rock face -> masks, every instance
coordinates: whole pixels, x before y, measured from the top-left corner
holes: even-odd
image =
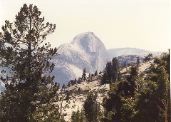
[[[59,55],[55,57],[54,57],[52,61],[55,63],[55,67],[52,73],[54,76],[55,74],[55,81],[61,83],[65,83],[69,81],[69,80],[73,80],[81,76],[84,68],[86,68],[86,71],[90,73],[94,73],[96,70],[101,71],[103,70],[107,62],[108,58],[108,53],[104,45],[98,37],[92,32],[85,32],[87,33],[82,33],[76,36],[71,43],[67,44],[64,44],[60,46],[58,51]]]

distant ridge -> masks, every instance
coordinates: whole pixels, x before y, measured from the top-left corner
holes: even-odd
[[[143,49],[135,48],[125,47],[127,48],[120,48],[108,49],[108,54],[111,60],[112,57],[124,56],[129,55],[135,55],[144,57],[145,56],[149,54],[150,53],[152,53],[154,55],[158,55],[162,52],[156,52]]]

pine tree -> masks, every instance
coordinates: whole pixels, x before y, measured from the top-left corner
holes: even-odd
[[[169,80],[170,76],[169,75],[171,74],[167,74],[171,71],[168,70],[168,66],[170,65],[170,61],[169,63],[168,60],[169,54],[165,54],[160,58],[162,59],[155,59],[159,61],[155,61],[153,62],[157,63],[157,66],[153,72],[155,75],[152,76],[154,77],[151,77],[152,80],[155,79],[155,83],[156,82],[158,86],[156,91],[157,93],[157,98],[158,106],[162,111],[163,117],[163,121],[167,122],[169,121],[170,113],[170,106],[169,108],[170,102],[169,104],[170,100],[169,97],[170,95],[169,90],[170,92],[170,88],[169,86],[170,82]]]
[[[169,112],[168,114],[170,108],[169,107],[169,103],[170,105],[169,100],[169,90],[170,92],[169,87],[170,89],[169,84],[168,75],[166,69],[164,67],[160,67],[160,74],[158,78],[159,78],[158,83],[158,90],[157,88],[158,100],[160,105],[160,109],[163,110],[164,121],[167,122],[169,122],[168,118],[169,114]]]
[[[101,81],[102,86],[103,84],[107,84],[111,83],[112,77],[112,66],[111,62],[108,62],[106,65],[103,75]]]
[[[112,62],[109,62],[107,63],[102,77],[101,82],[102,86],[104,84],[108,84],[114,82],[118,80],[119,70],[119,64],[117,58],[113,58]]]
[[[133,96],[135,95],[136,88],[137,86],[136,87],[136,82],[138,75],[138,67],[136,66],[132,66],[131,68],[130,75],[127,80],[128,80],[129,90],[130,95]]]
[[[83,69],[82,80],[84,80],[85,82],[86,78],[86,69],[85,68]]]
[[[118,81],[119,68],[119,64],[117,58],[113,58],[112,61],[112,74],[113,72],[112,76],[112,80],[114,83],[117,79]]]
[[[96,70],[94,75],[97,76],[98,75],[98,71]]]
[[[105,118],[103,118],[104,122],[115,122],[120,121],[121,117],[121,96],[118,94],[114,92],[110,91],[108,94],[109,97],[108,98],[104,98],[103,106],[105,110],[104,114]]]
[[[56,101],[55,96],[57,95],[56,92],[59,88],[58,85],[53,82],[54,77],[48,74],[53,71],[54,64],[49,61],[56,53],[57,49],[52,49],[50,43],[45,42],[47,35],[54,32],[56,26],[44,21],[44,17],[41,17],[41,13],[37,7],[32,5],[27,6],[25,3],[16,16],[14,23],[10,23],[9,21],[5,21],[5,25],[2,28],[2,32],[0,38],[0,56],[2,59],[2,64],[8,67],[11,71],[12,76],[9,76],[6,80],[6,89],[2,96],[0,100],[0,108],[2,113],[0,117],[0,121],[15,121],[20,122],[35,121],[47,119],[50,117],[52,120],[53,116],[56,120],[58,117],[58,112],[53,109],[59,110],[51,102]]]
[[[144,122],[144,121],[149,122],[154,121],[159,122],[163,121],[164,122],[169,122],[170,113],[169,108],[169,85],[169,75],[167,71],[167,67],[166,65],[168,62],[164,59],[168,59],[167,58],[163,58],[163,55],[161,58],[157,58],[154,60],[154,64],[152,65],[147,73],[147,80],[149,81],[146,81],[143,88],[141,88],[141,91],[138,96],[137,105],[136,104],[138,112],[136,117],[135,117],[137,121]]]
[[[85,114],[86,120],[89,122],[97,122],[98,120],[98,114],[99,110],[97,101],[96,100],[97,96],[92,93],[90,93],[87,97],[87,99],[85,101],[83,106]]]
[[[136,106],[137,112],[135,116],[134,120],[135,122],[137,121],[142,122],[146,121],[144,122],[162,122],[161,118],[161,114],[157,106],[156,96],[155,95],[157,87],[157,84],[155,82],[148,80],[150,81],[146,81],[147,84],[144,87],[141,91],[137,98],[137,101]]]
[[[108,76],[106,72],[104,72],[100,82],[101,84],[102,85],[110,83],[109,78],[108,80]]]
[[[130,97],[122,97],[121,100],[121,105],[120,112],[121,110],[120,117],[121,122],[134,122],[135,114],[136,116],[136,111],[135,107],[136,103],[135,99],[133,99]]]
[[[106,66],[105,70],[108,76],[108,80],[110,84],[112,82],[113,70],[112,63],[110,62],[109,61],[106,65]]]

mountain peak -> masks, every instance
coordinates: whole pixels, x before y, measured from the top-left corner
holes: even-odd
[[[86,52],[90,53],[95,52],[99,52],[99,49],[105,49],[105,47],[101,40],[92,32],[84,32],[86,33],[81,33],[74,37],[73,41],[70,43],[82,49]]]
[[[107,62],[107,56],[108,54],[106,49],[102,41],[92,32],[86,32],[84,33],[78,34],[78,35],[74,37],[73,41],[71,43],[65,44],[60,46],[60,50],[58,52],[60,55],[56,57],[57,58],[52,61],[55,63],[55,67],[53,73],[56,77],[55,76],[55,81],[59,81],[61,83],[65,83],[70,80],[74,80],[76,78],[80,77],[82,74],[83,69],[86,68],[87,73],[94,73],[96,70],[101,71],[103,70]]]

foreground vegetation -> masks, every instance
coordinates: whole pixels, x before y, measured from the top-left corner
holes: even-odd
[[[69,99],[69,94],[65,94],[64,97],[61,97],[59,85],[53,81],[54,77],[50,75],[54,67],[54,64],[50,62],[52,57],[58,53],[56,48],[51,48],[49,43],[45,41],[47,35],[54,32],[56,25],[45,22],[44,17],[41,17],[41,13],[36,6],[24,4],[13,23],[6,21],[4,26],[2,26],[2,31],[0,34],[0,59],[2,67],[7,67],[11,74],[0,79],[5,83],[6,90],[0,94],[0,121],[5,122],[48,122],[65,122],[62,112],[62,106],[59,104],[54,104],[61,101]],[[107,96],[104,96],[102,104],[103,108],[102,109],[97,101],[97,93],[95,92],[86,93],[87,97],[82,107],[83,109],[72,113],[71,120],[73,122],[170,122],[170,90],[169,86],[170,82],[170,50],[169,53],[163,53],[159,58],[154,58],[150,55],[146,57],[144,61],[153,60],[153,62],[148,70],[141,72],[139,70],[140,62],[137,57],[137,63],[130,66],[126,73],[120,70],[126,67],[120,68],[117,58],[113,58],[112,62],[108,62],[105,69],[102,73],[102,77],[98,77],[101,85],[108,84],[111,86]],[[86,74],[85,68],[81,79],[69,83],[68,87],[79,82],[92,82],[93,76],[98,76],[97,71],[94,75],[90,75],[88,80]]]

